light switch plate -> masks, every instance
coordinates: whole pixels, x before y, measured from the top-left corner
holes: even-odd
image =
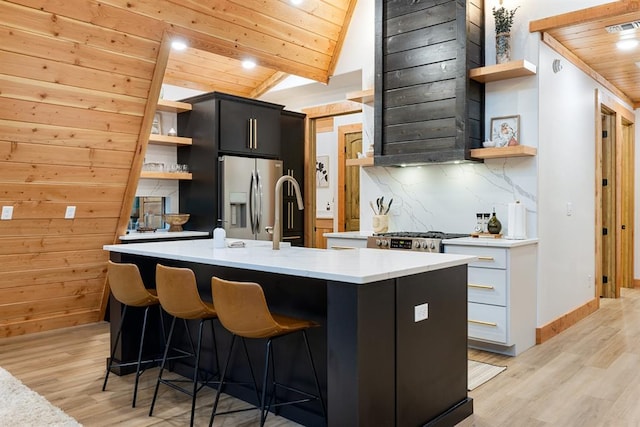
[[[75,216],[76,207],[74,206],[67,206],[66,209],[65,215],[65,219],[73,219]]]
[[[417,322],[422,321],[428,319],[428,303],[423,303],[425,304],[421,304],[414,307],[414,322]]]
[[[13,210],[13,206],[3,206],[2,209],[2,211],[0,219],[3,220],[11,220],[12,218]]]

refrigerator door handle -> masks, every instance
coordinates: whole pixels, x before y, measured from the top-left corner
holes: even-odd
[[[258,208],[256,214],[256,233],[260,234],[261,229],[263,210],[263,191],[261,179],[259,171],[256,171],[256,197],[258,204]]]
[[[255,207],[256,209],[255,202],[255,191],[256,183],[255,174],[253,170],[251,173],[250,185],[249,202],[249,219],[251,224],[251,230],[252,234],[255,234]]]

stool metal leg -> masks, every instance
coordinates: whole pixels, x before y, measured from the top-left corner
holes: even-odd
[[[311,351],[307,335],[305,330],[302,330],[302,332],[308,356],[312,369],[314,377],[318,398],[320,401],[324,418],[326,423],[327,417],[325,403],[323,399],[315,365],[313,360]]]
[[[162,374],[165,368],[166,363],[168,354],[171,344],[174,329],[176,320],[175,316],[171,323],[169,334],[167,340],[167,345],[166,343],[164,354],[155,389],[151,405],[150,407],[149,416],[152,416],[154,407],[156,400],[159,387],[162,378]]]
[[[105,391],[109,375],[112,368],[114,356],[118,346],[121,333],[124,322],[126,315],[127,309],[127,305],[123,305],[122,313],[115,341],[113,348],[111,352],[109,361],[103,384],[102,391]]]
[[[146,329],[149,310],[149,305],[145,309],[143,320],[143,324],[142,328],[140,341],[139,346],[138,358],[136,366],[136,374],[134,387],[134,391],[132,403],[132,407],[135,407],[137,396],[138,387],[139,381],[141,365],[143,350],[145,334]]]
[[[235,344],[236,335],[233,333],[231,343],[227,357],[225,362],[216,394],[212,411],[209,424],[210,427],[213,425],[214,418],[216,414],[217,409],[221,392],[226,378],[227,369],[228,369],[233,350],[234,342]]]
[[[270,361],[272,354],[271,348],[272,340],[268,339],[266,343],[264,372],[262,386],[262,393],[260,407],[261,417],[260,422],[260,426],[263,427],[265,422],[268,411],[268,406],[265,411],[265,403],[267,391],[267,383],[269,371]]]

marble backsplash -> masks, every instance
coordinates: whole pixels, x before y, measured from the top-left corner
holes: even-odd
[[[383,195],[387,201],[393,197],[393,204],[390,210],[389,231],[417,231],[434,230],[463,233],[472,232],[476,224],[476,212],[495,212],[503,227],[503,234],[507,232],[507,216],[508,204],[518,200],[526,206],[527,237],[537,237],[537,161],[535,157],[523,158],[491,159],[481,163],[438,164],[415,167],[375,167],[361,168],[361,230],[371,230],[372,213],[368,203]]]

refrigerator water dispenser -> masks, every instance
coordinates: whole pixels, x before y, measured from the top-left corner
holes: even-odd
[[[246,192],[230,192],[229,195],[230,215],[229,222],[229,227],[234,228],[247,228],[247,206],[248,196]]]

